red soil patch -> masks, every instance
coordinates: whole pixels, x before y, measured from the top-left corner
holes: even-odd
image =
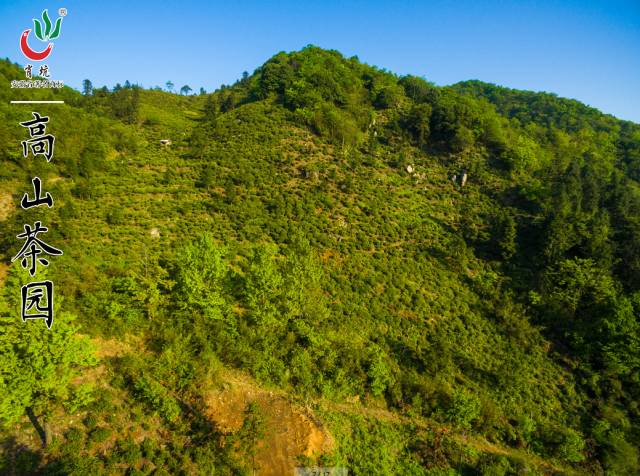
[[[249,403],[257,403],[264,420],[264,435],[257,447],[255,462],[255,474],[259,476],[272,476],[293,475],[295,466],[300,466],[297,460],[298,456],[316,457],[332,450],[333,442],[327,431],[308,409],[295,405],[282,394],[261,389],[246,379],[236,377],[225,380],[228,382],[225,389],[211,392],[207,395],[207,415],[224,431],[236,431],[241,427],[244,420],[244,412]]]

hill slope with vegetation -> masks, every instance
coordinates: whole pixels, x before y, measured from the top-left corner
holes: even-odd
[[[13,91],[6,86],[22,72],[16,64],[0,63],[0,219],[0,250],[7,265],[16,253],[22,225],[40,220],[49,228],[46,241],[64,250],[42,274],[55,282],[59,308],[51,331],[39,321],[22,323],[18,315],[20,288],[30,276],[16,264],[3,268],[0,307],[0,417],[3,423],[2,471],[9,474],[272,474],[277,464],[344,466],[353,474],[637,474],[640,442],[640,127],[555,95],[512,90],[474,81],[439,88],[416,76],[400,77],[331,51],[309,46],[298,52],[277,54],[250,75],[211,94],[187,96],[133,86],[57,91]],[[17,123],[31,118],[31,108],[8,104],[19,97],[65,99],[65,104],[40,107],[57,139],[54,161],[23,157],[20,145],[27,131]],[[37,174],[56,202],[53,208],[19,209],[19,201]],[[273,436],[278,419],[298,426],[304,435],[285,444]]]

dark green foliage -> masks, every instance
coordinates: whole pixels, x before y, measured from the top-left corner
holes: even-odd
[[[428,142],[430,131],[430,125],[432,110],[432,106],[429,104],[415,104],[410,110],[405,120],[405,126],[412,135],[418,146],[421,147],[425,146]]]
[[[96,443],[101,443],[107,440],[111,435],[112,431],[107,428],[99,427],[92,431],[89,435],[89,440]]]
[[[176,420],[180,415],[180,408],[175,399],[170,396],[167,391],[162,385],[151,378],[144,375],[136,379],[134,386],[135,392],[138,398],[149,406],[163,418],[170,422]]]
[[[136,88],[125,88],[113,93],[110,103],[113,116],[128,124],[132,124],[136,122],[138,118],[138,113],[140,98],[140,93],[139,88],[135,87]]]

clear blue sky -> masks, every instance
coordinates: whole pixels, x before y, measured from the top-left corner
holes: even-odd
[[[55,14],[61,6],[69,12],[48,63],[55,77],[78,89],[86,77],[99,86],[130,80],[146,87],[163,86],[168,79],[178,87],[187,84],[196,90],[202,86],[209,92],[240,77],[243,71],[252,71],[276,52],[296,50],[310,44],[338,50],[347,56],[357,55],[362,61],[401,74],[416,74],[442,86],[463,80],[477,79],[515,88],[550,92],[576,99],[621,118],[640,122],[640,0],[622,1],[515,1],[338,1],[220,2],[128,0],[92,2],[85,0],[34,1],[0,0],[0,56],[24,64],[18,45],[19,35],[45,7]],[[45,45],[31,36],[34,48]]]

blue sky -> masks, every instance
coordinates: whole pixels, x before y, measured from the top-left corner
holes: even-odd
[[[624,1],[464,1],[334,1],[222,2],[121,0],[98,2],[83,0],[34,1],[0,0],[0,56],[24,64],[18,45],[19,36],[46,7],[55,19],[59,7],[67,7],[68,15],[63,22],[62,32],[47,63],[55,78],[77,88],[86,77],[99,87],[129,80],[150,88],[170,80],[178,87],[187,84],[197,91],[201,86],[210,91],[236,80],[245,71],[252,71],[277,52],[296,50],[310,44],[338,50],[347,56],[357,55],[362,61],[401,74],[417,74],[441,86],[473,78],[514,88],[550,92],[576,99],[618,117],[640,123],[640,0]],[[31,35],[33,48],[46,46]]]

